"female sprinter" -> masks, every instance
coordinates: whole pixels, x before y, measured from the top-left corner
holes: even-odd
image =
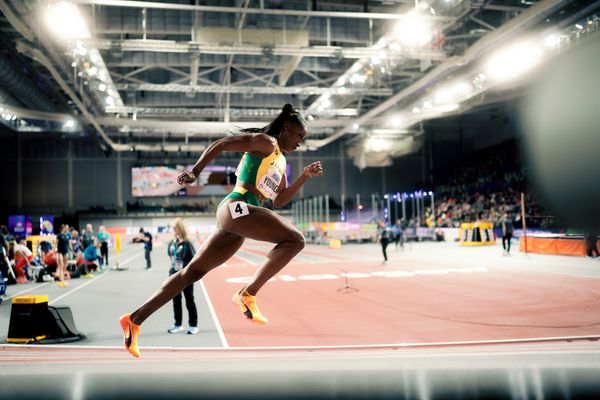
[[[294,258],[304,248],[304,237],[295,227],[274,212],[261,207],[264,199],[271,199],[276,208],[288,204],[307,179],[324,174],[321,163],[315,162],[305,167],[302,173],[294,183],[287,187],[285,172],[286,168],[285,153],[295,150],[307,135],[306,123],[302,117],[290,104],[286,104],[277,118],[264,128],[243,130],[247,135],[227,136],[210,144],[190,171],[184,171],[177,179],[180,186],[195,182],[201,171],[213,160],[224,151],[245,152],[236,172],[238,179],[234,190],[222,201],[217,210],[217,229],[204,243],[187,266],[167,279],[159,290],[144,304],[132,313],[123,315],[120,319],[126,349],[135,357],[139,357],[138,339],[141,324],[153,313],[189,285],[200,279],[211,270],[225,262],[240,248],[246,238],[275,243],[265,263],[256,273],[250,283],[234,294],[232,300],[249,320],[263,324],[269,322],[258,309],[255,296],[264,284]]]
[[[56,275],[58,279],[58,287],[64,287],[68,286],[64,279],[67,274],[67,270],[68,258],[67,256],[69,251],[73,252],[70,247],[70,243],[69,225],[63,224],[60,229],[60,233],[56,235],[56,262],[57,264]]]

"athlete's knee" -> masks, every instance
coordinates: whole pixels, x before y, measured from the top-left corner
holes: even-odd
[[[290,241],[295,250],[299,251],[302,250],[305,246],[305,238],[303,234],[299,231],[293,231],[292,237]]]

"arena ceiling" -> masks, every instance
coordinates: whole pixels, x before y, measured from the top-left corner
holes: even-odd
[[[303,150],[311,151],[341,138],[364,152],[391,151],[398,155],[415,150],[422,120],[459,113],[483,103],[497,101],[520,92],[526,74],[566,47],[598,33],[597,1],[525,0],[387,0],[311,1],[247,0],[225,1],[151,1],[81,0],[70,1],[0,0],[0,47],[0,122],[19,132],[44,131],[94,135],[106,151],[185,151],[202,149],[208,141],[237,126],[259,126],[267,123],[289,102],[306,114],[312,136]]]

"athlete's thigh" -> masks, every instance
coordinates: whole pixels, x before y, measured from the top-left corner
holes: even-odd
[[[187,268],[190,268],[198,271],[202,271],[205,273],[227,261],[240,248],[244,241],[244,237],[218,229],[204,242],[194,256]]]
[[[280,216],[270,210],[240,202],[231,202],[222,206],[217,213],[217,219],[222,229],[240,236],[257,240],[275,243],[292,239],[303,240],[303,235],[289,222]],[[242,212],[236,212],[237,203],[241,203],[240,205]],[[236,204],[236,205],[230,208],[230,204]]]

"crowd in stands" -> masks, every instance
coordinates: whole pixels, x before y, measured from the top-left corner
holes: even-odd
[[[476,152],[465,162],[453,169],[445,176],[441,177],[443,184],[436,185],[435,190],[436,197],[435,214],[435,225],[439,227],[458,227],[463,222],[474,222],[478,220],[488,220],[497,225],[505,214],[511,215],[517,228],[522,226],[521,215],[521,192],[525,192],[526,216],[527,228],[560,228],[558,221],[543,208],[539,198],[528,183],[522,162],[520,160],[516,140],[510,140],[498,145]]]
[[[108,244],[110,237],[104,226],[100,226],[97,233],[93,231],[92,225],[88,224],[80,233],[73,227],[62,225],[57,236],[51,235],[37,243],[34,251],[32,242],[27,243],[26,239],[11,235],[5,225],[0,228],[0,278],[9,284],[16,283],[26,283],[32,281],[52,281],[57,280],[61,283],[69,279],[81,277],[90,278],[108,268]],[[61,269],[62,257],[58,236],[67,241],[67,264],[65,270]],[[62,286],[69,286],[65,282]]]
[[[186,212],[209,212],[215,207],[216,201],[215,199],[198,199],[198,200],[190,203],[176,204],[151,204],[153,205],[146,204],[142,201],[138,200],[134,202],[127,202],[126,205],[127,212],[162,212],[160,213],[169,212],[173,213]]]

